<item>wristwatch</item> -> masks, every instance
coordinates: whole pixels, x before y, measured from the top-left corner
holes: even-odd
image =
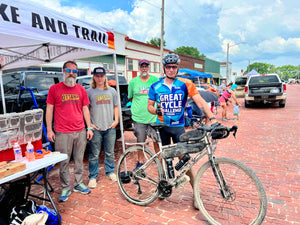
[[[217,118],[214,117],[211,117],[209,120],[211,121]]]

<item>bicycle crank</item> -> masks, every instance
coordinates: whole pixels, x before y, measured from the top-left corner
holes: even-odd
[[[165,198],[169,197],[172,193],[172,187],[168,181],[164,180],[160,180],[158,185],[158,189],[161,196]]]

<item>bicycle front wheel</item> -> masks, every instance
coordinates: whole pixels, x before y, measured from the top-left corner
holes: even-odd
[[[118,162],[117,167],[117,180],[119,188],[124,197],[131,203],[139,205],[146,205],[151,203],[157,198],[159,193],[158,186],[160,180],[163,176],[163,172],[161,164],[157,156],[150,159],[154,154],[150,149],[146,148],[144,149],[140,146],[133,146],[125,151],[121,156]],[[144,159],[144,165],[139,169],[135,170],[136,165],[138,158],[139,153],[143,155]]]
[[[205,163],[198,171],[195,180],[194,188],[195,206],[197,206],[207,220],[212,224],[261,224],[266,214],[267,208],[267,198],[261,182],[252,170],[242,163],[232,159],[226,158],[216,158],[215,162],[221,182],[225,190],[225,195],[221,193],[210,163],[210,162]]]

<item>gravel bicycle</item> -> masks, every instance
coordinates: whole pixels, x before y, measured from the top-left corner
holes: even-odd
[[[188,131],[180,136],[180,143],[162,146],[159,134],[159,129],[166,125],[156,124],[151,124],[156,130],[159,140],[158,142],[160,150],[158,153],[153,153],[150,149],[146,147],[147,143],[135,143],[122,154],[117,165],[117,180],[119,188],[123,196],[131,203],[143,206],[149,204],[158,198],[168,198],[172,193],[173,187],[177,188],[186,184],[189,180],[186,173],[198,161],[204,156],[208,155],[208,161],[202,165],[195,176],[194,185],[194,202],[195,208],[199,209],[208,222],[212,224],[261,224],[266,214],[267,208],[267,198],[262,183],[252,170],[242,163],[233,159],[227,158],[216,158],[214,154],[217,144],[217,139],[227,138],[231,132],[235,137],[237,130],[237,125],[229,128],[219,124],[201,126],[195,129]],[[144,159],[144,163],[140,168],[135,169],[136,162],[138,158],[138,152],[142,152]],[[183,156],[175,166],[175,171],[172,165],[172,158]],[[193,157],[189,156],[194,153],[198,153]]]

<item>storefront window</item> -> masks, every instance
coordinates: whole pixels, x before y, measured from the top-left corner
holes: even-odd
[[[133,60],[132,59],[128,59],[127,63],[128,61],[128,70],[133,71]]]

